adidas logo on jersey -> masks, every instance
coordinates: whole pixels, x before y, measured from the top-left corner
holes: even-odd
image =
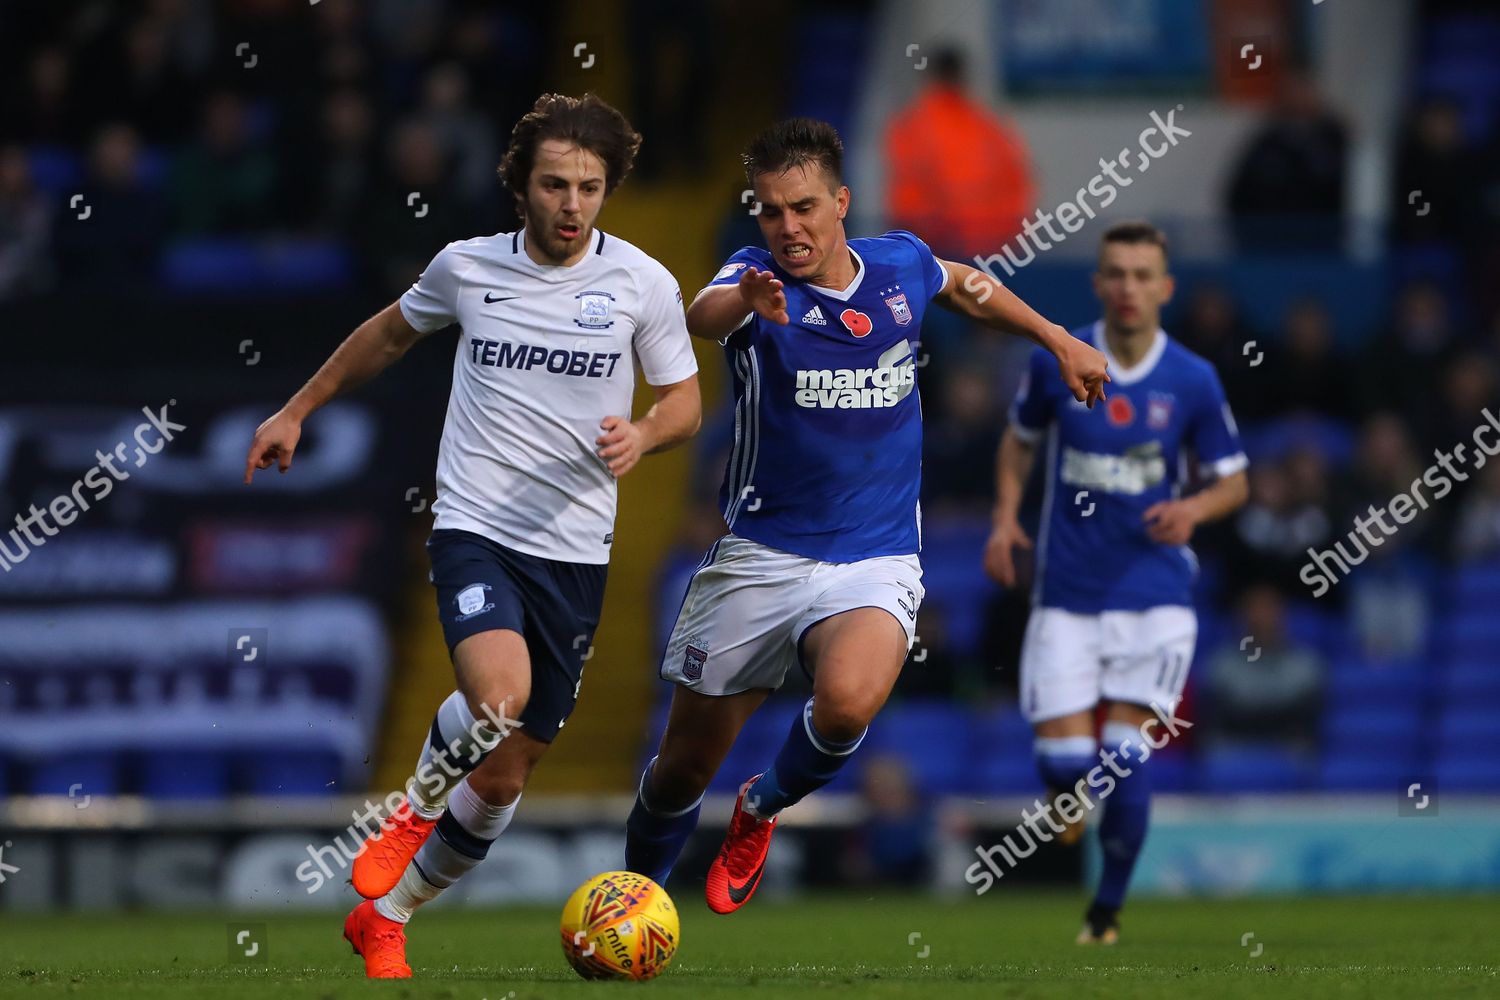
[[[827,321],[819,306],[815,304],[812,308],[807,311],[801,318],[801,322],[808,325],[827,326]]]
[[[810,408],[877,408],[895,405],[908,396],[916,385],[916,367],[909,342],[902,340],[881,354],[873,368],[825,370],[798,370],[795,400],[799,406]]]

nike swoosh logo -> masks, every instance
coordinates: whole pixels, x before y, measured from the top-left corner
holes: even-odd
[[[752,875],[741,885],[737,887],[731,882],[726,885],[726,892],[732,902],[739,905],[748,897],[755,887],[763,873],[765,862],[764,859]]]
[[[493,297],[487,292],[484,299],[485,303],[490,304],[502,301],[506,301],[517,298],[519,296],[499,296]]]

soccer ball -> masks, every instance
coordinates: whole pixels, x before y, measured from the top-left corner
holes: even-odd
[[[667,893],[651,879],[633,872],[617,871],[600,874],[578,887],[564,906],[561,922],[562,951],[576,972],[586,979],[651,979],[667,968],[680,942],[679,914]]]

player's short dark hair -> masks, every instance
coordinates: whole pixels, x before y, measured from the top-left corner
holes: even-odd
[[[1105,231],[1101,239],[1101,248],[1110,243],[1121,243],[1131,245],[1155,245],[1161,250],[1165,262],[1168,258],[1169,252],[1168,238],[1160,229],[1148,222],[1141,220],[1132,220],[1114,224]]]
[[[524,198],[539,143],[551,139],[568,141],[599,156],[606,169],[605,194],[611,194],[630,173],[642,139],[621,112],[592,93],[585,93],[581,98],[553,93],[541,95],[530,111],[517,122],[512,131],[510,142],[497,171],[503,183],[519,198]]]
[[[802,117],[779,121],[755,137],[742,157],[747,179],[752,186],[757,176],[763,173],[779,174],[800,166],[815,165],[825,171],[836,189],[842,182],[843,143],[836,129],[828,122]]]

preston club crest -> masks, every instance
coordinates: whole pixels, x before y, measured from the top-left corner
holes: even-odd
[[[495,605],[493,601],[488,601],[487,592],[492,589],[490,585],[485,583],[475,583],[466,587],[456,595],[455,600],[459,613],[454,620],[458,622],[463,622],[493,609]]]
[[[575,297],[579,303],[579,317],[574,320],[575,324],[586,329],[606,329],[612,326],[611,309],[614,298],[610,293],[596,290],[581,292]]]

